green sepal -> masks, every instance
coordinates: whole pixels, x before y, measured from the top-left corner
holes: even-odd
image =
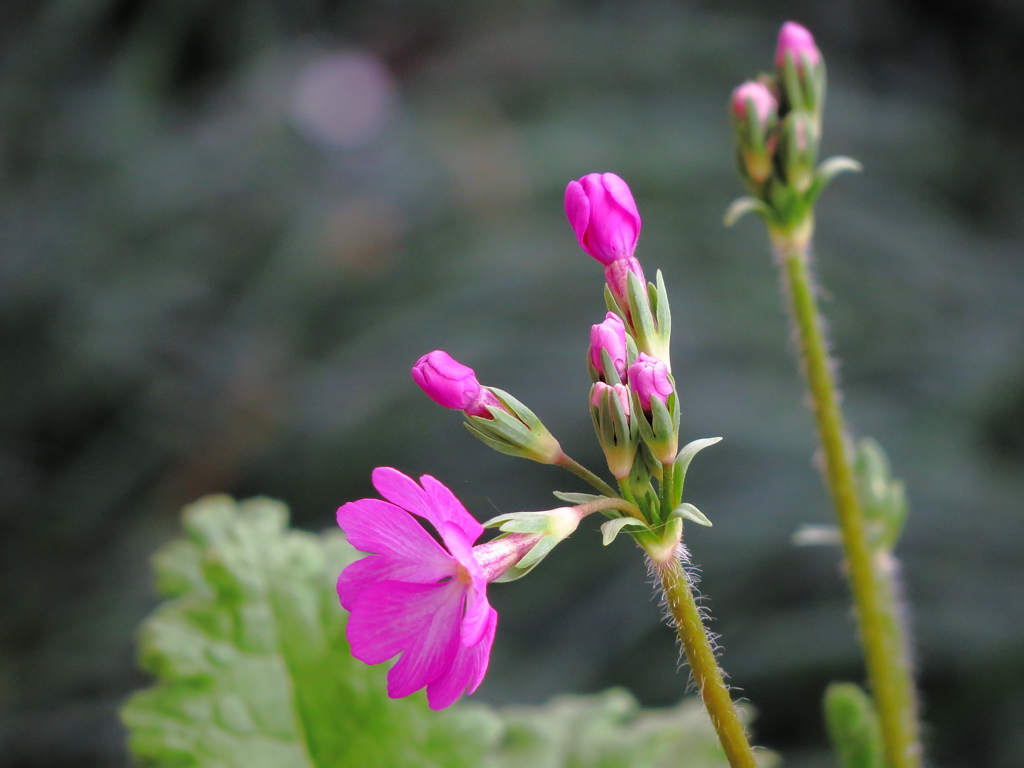
[[[622,308],[619,307],[610,289],[606,283],[604,289],[604,296],[607,309],[618,316],[623,322],[627,329],[629,328],[629,322]]]
[[[728,227],[732,226],[741,218],[748,213],[754,212],[766,223],[772,220],[773,213],[769,206],[762,201],[752,196],[744,196],[734,200],[728,208],[724,216],[723,221],[724,225]]]
[[[669,515],[669,518],[678,517],[692,521],[703,526],[710,527],[714,524],[698,509],[694,505],[684,502],[676,506]]]
[[[675,457],[673,478],[674,484],[672,500],[677,504],[682,497],[686,473],[692,460],[698,452],[721,441],[723,437],[713,437],[694,440],[683,447]]]
[[[656,273],[656,286],[651,291],[651,301],[659,335],[665,348],[668,349],[670,345],[671,329],[671,315],[666,285],[660,268]],[[666,360],[666,366],[671,364]]]
[[[650,344],[656,332],[647,293],[646,288],[635,274],[631,272],[627,275],[627,297],[636,341],[639,349],[652,355]]]
[[[615,519],[609,520],[601,525],[603,545],[607,546],[611,544],[624,527],[630,526],[646,528],[649,527],[645,523],[635,518],[629,517],[622,517]]]
[[[490,447],[505,454],[529,459],[547,464],[555,463],[562,453],[558,442],[533,412],[510,394],[494,387],[486,387],[505,407],[487,406],[493,418],[466,415],[466,427],[475,436]]]
[[[826,690],[823,703],[826,722],[830,738],[840,760],[842,768],[884,768],[882,737],[877,715],[871,699],[860,687],[852,683],[831,683]]]
[[[545,531],[548,527],[548,521],[534,512],[518,512],[499,515],[486,521],[482,525],[486,528],[498,527],[501,531],[509,533],[539,533]]]

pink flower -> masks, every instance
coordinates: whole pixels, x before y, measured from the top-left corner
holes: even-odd
[[[628,375],[630,386],[636,394],[644,411],[650,414],[652,398],[656,398],[666,405],[669,396],[673,391],[666,364],[663,361],[641,352],[637,359],[628,370]]]
[[[492,419],[486,405],[501,406],[500,401],[488,390],[480,385],[472,368],[457,362],[444,351],[436,350],[421,357],[412,368],[411,373],[414,380],[432,400],[445,407],[464,411],[469,415]]]
[[[641,221],[632,195],[624,180],[612,173],[592,173],[576,181],[569,182],[565,195],[565,208],[568,219],[578,239],[581,248],[606,266],[617,260],[632,257],[635,250],[641,226]]]
[[[590,353],[592,365],[600,375],[605,376],[602,359],[602,350],[606,350],[616,371],[621,379],[625,376],[627,349],[625,327],[619,316],[609,311],[603,323],[592,325]]]
[[[472,694],[485,676],[498,616],[486,599],[486,585],[500,574],[483,571],[473,554],[473,544],[484,530],[445,486],[427,474],[420,477],[421,485],[394,469],[383,466],[373,471],[373,485],[387,501],[370,498],[347,503],[338,510],[337,519],[353,547],[372,554],[346,567],[338,578],[337,589],[341,605],[350,612],[346,633],[354,656],[367,664],[379,664],[401,653],[401,658],[387,673],[389,697],[404,697],[426,686],[429,707],[439,710],[455,702],[465,691]],[[410,512],[429,521],[442,537],[443,547],[417,522]]]
[[[787,53],[791,55],[798,72],[802,69],[802,57],[806,57],[808,64],[813,67],[818,65],[822,58],[811,33],[803,26],[795,22],[787,21],[782,26],[779,33],[775,59],[776,66],[780,69],[784,66]]]
[[[767,87],[762,83],[754,81],[748,81],[735,88],[732,94],[731,105],[734,115],[741,121],[745,121],[748,102],[752,102],[761,125],[767,124],[771,115],[777,113],[778,103],[775,97]]]

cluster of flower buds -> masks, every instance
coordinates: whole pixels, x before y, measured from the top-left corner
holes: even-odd
[[[624,180],[612,173],[592,173],[568,184],[565,195],[565,212],[582,249],[605,266],[606,300],[609,310],[619,316],[634,339],[640,351],[668,362],[671,327],[666,288],[659,270],[656,285],[647,283],[641,265],[634,255],[641,227],[641,221],[632,195]]]
[[[739,174],[754,197],[736,201],[727,216],[728,224],[747,211],[756,211],[771,225],[783,230],[792,230],[806,220],[815,198],[830,178],[841,171],[859,169],[859,165],[847,158],[837,158],[817,165],[822,113],[826,88],[825,62],[810,32],[792,21],[784,23],[779,34],[773,75],[763,74],[738,86],[733,92],[730,102],[730,115],[735,131]]]
[[[662,466],[674,462],[678,446],[679,407],[669,361],[670,312],[664,282],[659,271],[657,285],[645,284],[642,270],[634,254],[640,228],[640,217],[627,183],[613,173],[594,174],[569,183],[565,197],[566,214],[582,248],[605,266],[609,312],[603,322],[592,326],[588,365],[593,384],[590,395],[592,419],[611,472],[621,484],[628,480],[633,490],[643,495],[652,475],[662,477]]]

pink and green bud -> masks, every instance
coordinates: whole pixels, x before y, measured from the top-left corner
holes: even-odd
[[[819,140],[816,120],[805,111],[793,111],[786,116],[779,136],[778,153],[784,182],[801,195],[808,191],[813,183],[817,160]]]
[[[755,185],[761,185],[771,176],[774,139],[772,133],[778,121],[778,101],[764,82],[747,81],[736,88],[733,92],[730,104],[731,115],[737,138],[740,172]]]
[[[630,389],[622,384],[609,385],[599,381],[592,386],[590,397],[592,417],[599,442],[605,454],[609,469],[618,480],[624,480],[630,476],[639,442],[638,427],[630,417],[632,408]]]
[[[633,396],[634,418],[640,436],[655,459],[663,465],[673,463],[678,449],[679,409],[673,380],[664,362],[642,352],[627,373]]]
[[[458,362],[445,352],[440,350],[436,350],[421,357],[412,368],[412,378],[430,398],[443,407],[463,411],[469,416],[492,418],[487,406],[501,406],[500,401],[487,389],[479,384],[473,369]]]
[[[619,316],[612,312],[608,312],[603,322],[592,326],[590,340],[590,362],[592,371],[598,378],[615,383],[625,378],[627,357],[627,346],[625,325]],[[607,358],[612,370],[606,370],[604,358]]]
[[[489,405],[487,416],[479,416],[466,412],[467,418],[466,427],[475,436],[489,446],[505,454],[525,458],[545,464],[557,464],[565,458],[559,443],[532,411],[508,393],[493,387],[485,387],[488,394],[496,399],[497,405]]]
[[[791,21],[786,21],[780,29],[775,56],[776,67],[780,69],[785,66],[786,55],[791,56],[795,64],[800,68],[806,63],[811,66],[817,66],[821,61],[821,55],[812,35],[807,29],[798,23]]]
[[[652,399],[658,399],[662,405],[667,405],[669,397],[674,391],[667,366],[662,360],[650,356],[641,352],[637,359],[628,370],[628,380],[632,389],[636,394],[642,409],[646,413],[650,413],[652,409]]]
[[[791,21],[783,24],[780,30],[775,57],[776,76],[780,87],[783,102],[782,109],[783,115],[791,110],[804,110],[813,115],[816,121],[820,119],[825,93],[825,67],[823,59],[811,33],[801,25]]]
[[[568,184],[565,195],[565,206],[566,214],[582,249],[606,266],[621,259],[632,257],[639,237],[641,222],[633,197],[626,183],[614,173],[591,173],[577,181],[572,181]]]

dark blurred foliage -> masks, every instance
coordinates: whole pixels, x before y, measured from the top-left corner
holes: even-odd
[[[380,463],[439,477],[479,516],[555,505],[550,489],[582,490],[574,478],[487,451],[413,386],[407,369],[420,354],[440,346],[534,408],[578,460],[603,468],[589,425],[583,357],[589,326],[603,317],[600,268],[577,248],[560,208],[566,180],[609,169],[630,181],[645,222],[639,255],[649,270],[664,269],[675,311],[674,364],[684,403],[684,437],[726,436],[695,463],[686,495],[715,521],[714,529],[688,531],[733,683],[759,708],[758,736],[795,766],[829,766],[818,703],[827,681],[862,677],[836,551],[792,548],[789,535],[801,522],[826,523],[832,513],[811,462],[815,446],[763,232],[752,221],[724,231],[720,216],[741,187],[734,177],[725,105],[732,86],[770,65],[776,26],[792,17],[815,31],[831,67],[824,150],[862,159],[866,173],[838,180],[819,206],[819,265],[852,424],[882,441],[910,492],[912,515],[900,550],[913,609],[929,749],[939,767],[1024,765],[1024,228],[1024,6],[992,0],[716,3],[418,0],[54,0],[0,5],[0,763],[10,768],[125,765],[117,704],[145,680],[134,664],[134,628],[155,603],[147,556],[176,531],[179,507],[210,491],[278,496],[308,529],[330,527],[337,504],[370,493],[369,470]],[[504,704],[625,684],[650,706],[677,701],[687,682],[636,552],[623,540],[603,550],[593,526],[576,534],[529,579],[492,590],[502,619],[483,699]]]

